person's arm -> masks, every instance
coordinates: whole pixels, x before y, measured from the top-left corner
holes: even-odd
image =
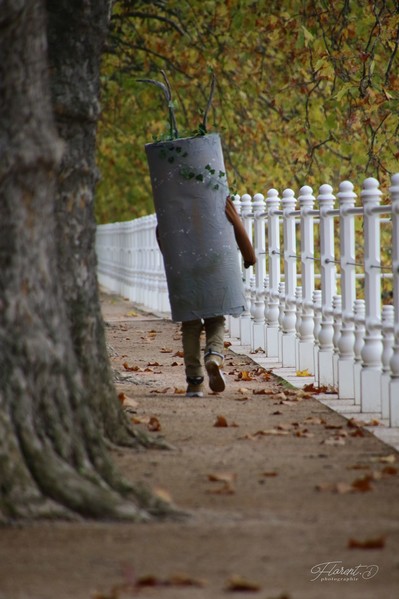
[[[244,260],[244,267],[247,268],[254,265],[256,262],[256,258],[254,250],[241,219],[236,210],[236,209],[229,195],[226,200],[225,212],[226,216],[233,226],[236,241]]]

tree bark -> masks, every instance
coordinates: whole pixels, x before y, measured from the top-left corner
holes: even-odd
[[[95,367],[106,369],[107,362],[96,293],[93,251],[94,222],[91,218],[92,209],[94,133],[96,115],[92,113],[93,126],[79,130],[77,102],[76,122],[70,124],[75,145],[60,140],[54,120],[51,100],[46,41],[46,16],[44,0],[5,0],[0,7],[0,361],[0,520],[43,517],[92,517],[147,518],[150,511],[160,512],[164,507],[149,497],[127,487],[115,471],[104,443],[102,432],[92,414],[93,403],[89,398],[94,389],[87,377],[98,375],[93,365],[85,366],[96,355],[101,362]],[[87,135],[87,166],[84,162],[77,142],[83,143]],[[72,232],[60,226],[60,213],[73,223]],[[114,404],[112,408],[114,423],[124,423]],[[75,297],[76,319],[71,317],[71,297]],[[87,1],[61,3],[87,7]],[[109,381],[104,395],[115,394]],[[70,295],[65,299],[65,281],[69,281]],[[92,300],[94,308],[87,316],[85,311]],[[71,252],[61,248],[63,244],[71,244]],[[62,277],[58,276],[60,261],[63,265]],[[98,341],[100,350],[90,350]],[[71,74],[66,67],[63,72],[65,77]],[[57,110],[59,123],[61,107],[61,101]],[[76,290],[80,285],[84,290],[80,295]],[[60,178],[62,194],[57,191]],[[108,383],[103,376],[99,385]],[[81,260],[86,250],[86,261]]]
[[[93,417],[105,436],[114,443],[131,445],[137,444],[137,435],[123,417],[112,381],[97,288],[96,271],[94,200],[95,188],[98,176],[95,161],[97,123],[99,116],[99,77],[102,48],[107,34],[111,0],[47,0],[50,79],[54,111],[58,132],[64,143],[64,151],[58,174],[56,189],[56,205],[59,275],[67,311],[67,318],[86,393],[86,400],[91,408]],[[148,440],[142,435],[139,441],[145,444]]]

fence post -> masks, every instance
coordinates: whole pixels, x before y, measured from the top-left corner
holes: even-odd
[[[341,275],[342,317],[341,335],[338,342],[339,357],[338,362],[338,379],[339,383],[338,394],[340,399],[354,399],[354,322],[353,307],[356,295],[355,266],[355,235],[354,216],[348,212],[355,204],[356,195],[353,190],[354,186],[350,181],[345,181],[340,184],[338,196],[340,207],[340,253]]]
[[[312,194],[313,190],[310,186],[305,186],[300,189],[299,202],[300,206],[301,256],[302,292],[303,295],[299,345],[299,362],[298,367],[300,371],[308,370],[310,374],[314,374],[313,353],[313,347],[314,343],[313,334],[313,307],[312,298],[314,287],[314,241],[313,218],[311,211],[313,207],[315,199]]]
[[[336,295],[336,273],[334,239],[334,217],[329,213],[334,207],[335,196],[332,193],[332,186],[322,185],[319,190],[318,200],[320,211],[320,244],[321,278],[322,303],[320,329],[319,337],[318,368],[318,386],[332,386],[334,383],[333,360],[333,334],[334,336],[332,303],[334,295]]]
[[[285,304],[284,315],[282,323],[282,367],[295,367],[296,363],[295,357],[296,329],[295,331],[296,315],[296,307],[295,290],[297,282],[297,272],[296,263],[297,259],[296,250],[296,235],[295,216],[290,215],[295,209],[295,205],[296,201],[293,190],[287,189],[283,191],[282,202],[283,210],[284,250],[284,265],[285,293],[286,299]]]
[[[342,318],[342,299],[341,295],[335,295],[333,298],[333,317],[334,321],[333,326],[334,331],[333,340],[333,344],[334,348],[333,353],[333,363],[334,383],[334,387],[338,388],[339,381],[338,380],[338,364],[339,352],[338,345],[341,334]]]
[[[399,427],[399,173],[392,176],[392,184],[390,190],[392,201],[392,219],[393,241],[392,263],[393,267],[394,299],[394,341],[393,354],[390,363],[391,370],[390,393],[390,426]]]
[[[254,350],[260,348],[264,351],[265,347],[265,299],[264,284],[266,256],[265,227],[265,202],[264,197],[261,193],[257,193],[253,198],[253,207],[255,224],[254,239],[255,251],[257,260],[255,269],[256,281],[256,285],[255,304],[253,312],[254,317],[253,326],[253,335],[252,344]]]
[[[379,206],[381,193],[379,189],[379,182],[373,178],[368,178],[364,182],[361,194],[364,207],[364,231],[365,283],[366,316],[365,321],[366,331],[361,355],[363,360],[361,376],[361,412],[381,412],[381,366],[382,348],[381,325],[381,286],[380,255],[380,219],[379,214],[373,212],[373,208]]]
[[[385,305],[382,309],[382,341],[383,345],[382,360],[381,392],[381,414],[383,419],[389,419],[389,394],[390,372],[390,363],[393,353],[394,329],[394,307],[391,305]]]
[[[251,265],[249,268],[245,269],[244,278],[245,298],[246,296],[247,305],[246,310],[241,314],[240,321],[240,339],[242,345],[251,345],[251,311],[250,313],[251,305],[251,296],[250,283],[253,272],[253,268]],[[252,242],[252,217],[251,196],[248,194],[244,194],[241,198],[241,213],[244,225],[249,238]]]
[[[229,333],[232,338],[240,338],[240,317],[229,316],[228,321],[228,325]],[[241,215],[241,207],[240,196],[236,193],[232,198],[233,203],[238,214]],[[243,271],[243,263],[241,253],[237,246],[237,259],[240,266],[240,270]]]
[[[319,336],[321,328],[321,318],[322,296],[322,290],[314,290],[313,294],[314,324],[313,334],[314,338],[314,367],[315,369],[314,376],[316,382],[319,378],[318,365],[319,341]]]
[[[354,355],[355,362],[354,363],[354,389],[355,405],[361,405],[361,372],[362,368],[361,353],[364,344],[365,326],[365,302],[362,298],[354,301],[354,314],[355,332]]]
[[[278,320],[279,324],[278,341],[278,358],[279,362],[282,362],[282,348],[283,326],[284,310],[285,306],[286,296],[285,282],[280,281],[278,286],[279,300],[279,316]]]
[[[269,357],[274,357],[278,358],[278,336],[279,300],[278,285],[280,281],[280,248],[279,215],[274,213],[279,207],[279,202],[278,191],[274,189],[270,189],[267,193],[266,201],[268,217],[268,245],[269,287],[268,319],[266,330],[266,352]]]

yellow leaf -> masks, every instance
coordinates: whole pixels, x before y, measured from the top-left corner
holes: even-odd
[[[304,369],[306,370],[300,370],[296,371],[296,376],[299,377],[310,377],[311,375],[308,369]]]

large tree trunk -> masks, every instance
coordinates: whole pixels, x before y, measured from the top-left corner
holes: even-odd
[[[137,494],[126,487],[114,470],[106,449],[101,432],[91,414],[90,387],[87,369],[81,370],[79,362],[85,349],[79,338],[82,326],[93,331],[86,346],[89,360],[95,355],[90,346],[102,339],[98,304],[95,292],[94,258],[90,250],[94,225],[89,215],[92,207],[92,154],[88,153],[88,167],[78,160],[79,172],[75,175],[71,151],[58,137],[51,104],[46,45],[46,29],[44,0],[7,0],[0,5],[0,347],[0,519],[31,517],[77,516],[146,518],[138,505]],[[76,223],[71,238],[62,227],[63,238],[59,238],[54,200],[60,163],[64,179],[79,177],[83,168],[88,173],[77,197],[70,188],[63,196],[64,217],[77,222],[76,204],[81,204],[81,224]],[[82,244],[87,253],[87,262],[74,273],[75,261],[59,276],[59,256],[67,258],[67,253],[59,250],[61,244],[72,243],[71,254]],[[65,302],[63,286],[69,275],[71,290],[79,284],[88,290],[76,304],[79,314],[71,336],[70,297]],[[95,305],[89,317],[85,316],[88,293]],[[83,143],[85,132],[79,133],[76,122],[73,137]],[[151,504],[152,498],[146,498],[148,511],[159,507]],[[88,223],[88,238],[83,234],[84,222]],[[136,501],[125,500],[123,496],[133,494]],[[104,349],[100,349],[103,366],[106,362]],[[91,150],[94,142],[92,128],[90,138]],[[75,7],[85,3],[74,1]],[[80,239],[75,239],[78,230],[81,234]]]
[[[99,74],[101,54],[108,28],[111,0],[47,0],[50,78],[57,129],[64,143],[64,151],[57,181],[56,203],[59,275],[67,311],[67,317],[89,404],[97,424],[108,439],[119,444],[136,444],[136,434],[128,424],[120,408],[112,381],[112,376],[107,353],[97,288],[95,244],[94,193],[97,178],[95,159],[96,130],[99,113]],[[140,441],[146,443],[143,435]]]

